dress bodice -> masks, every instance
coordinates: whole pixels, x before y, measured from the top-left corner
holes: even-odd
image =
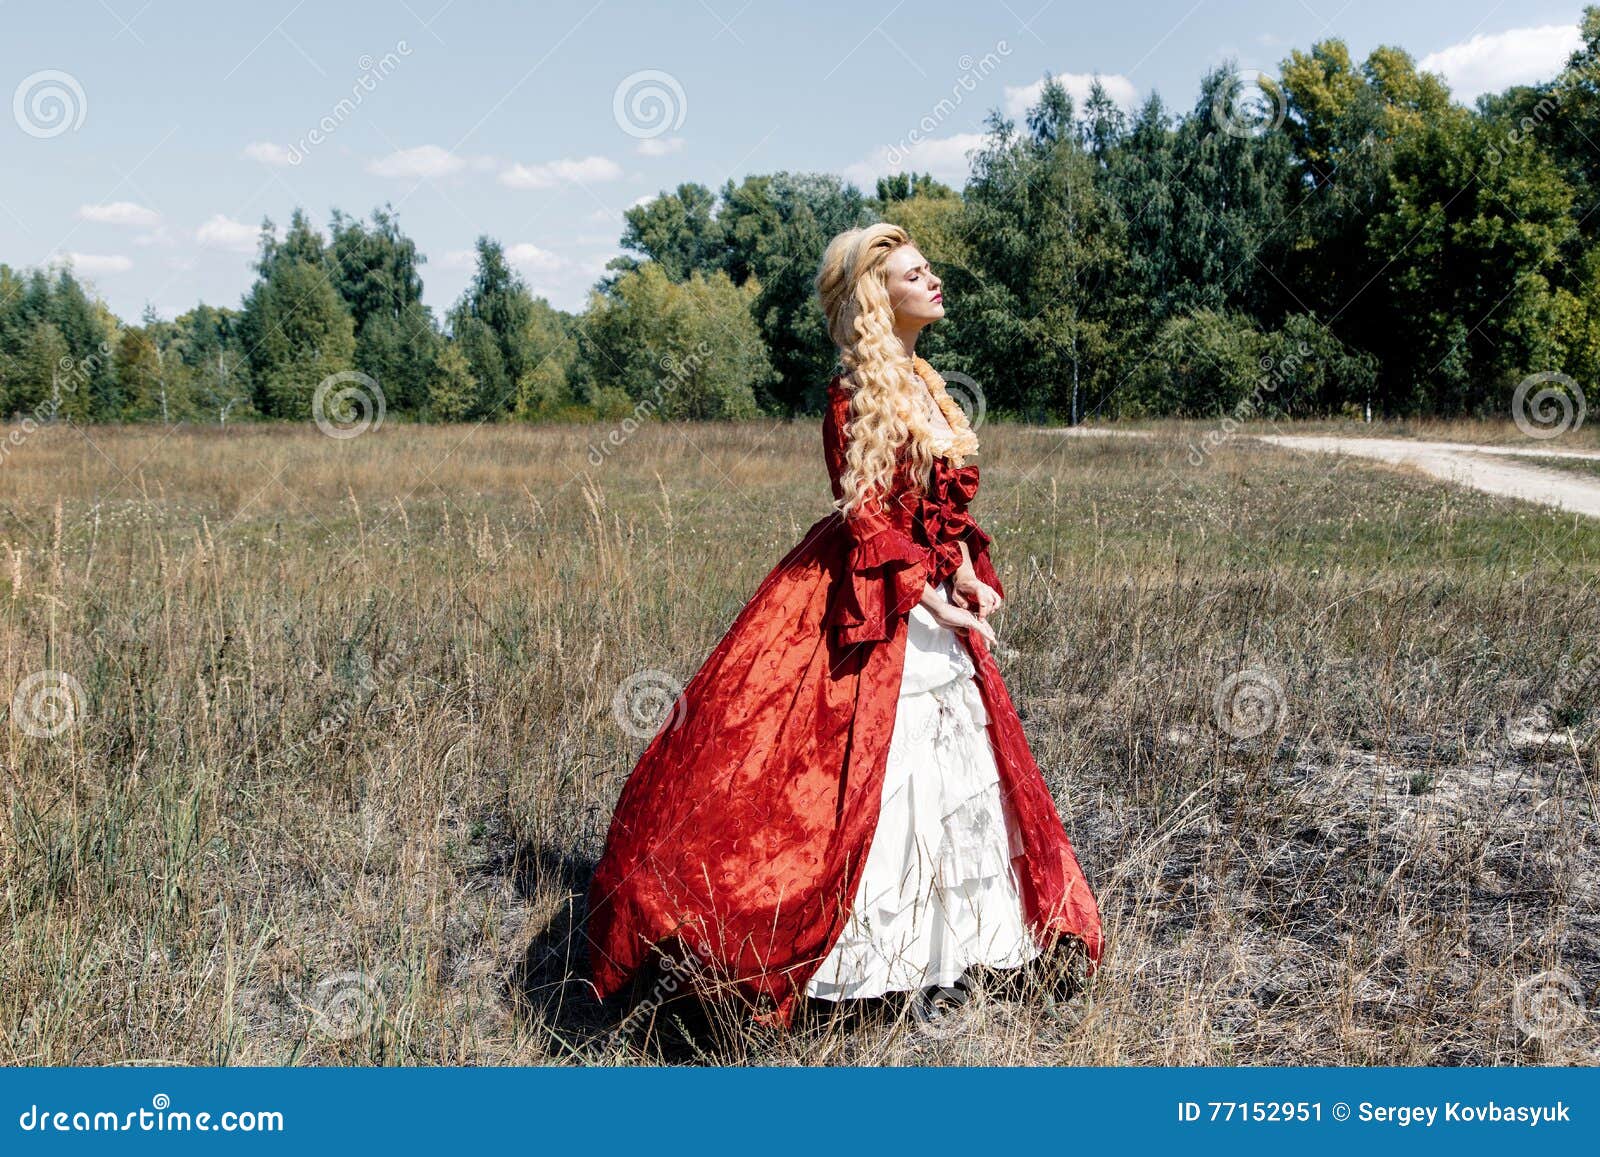
[[[851,581],[834,608],[842,642],[851,643],[887,638],[890,620],[918,602],[927,584],[939,587],[961,567],[963,541],[979,578],[1004,595],[987,550],[992,539],[972,519],[967,506],[978,493],[978,464],[951,465],[958,445],[938,444],[928,476],[917,478],[907,443],[899,448],[890,484],[873,490],[847,518],[835,518]],[[850,399],[838,375],[829,383],[823,423],[823,448],[835,500],[843,497],[841,481],[845,468]]]

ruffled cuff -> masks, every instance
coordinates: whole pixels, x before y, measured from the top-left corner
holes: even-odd
[[[937,585],[952,578],[962,563],[960,544],[965,541],[968,555],[978,578],[991,586],[1004,598],[1004,592],[1000,585],[989,556],[990,536],[970,519],[965,519],[965,528],[953,533],[947,523],[941,534],[949,533],[951,537],[942,537],[933,550],[933,562],[927,582]]]
[[[886,640],[893,618],[907,614],[920,600],[932,568],[932,549],[919,545],[897,529],[885,526],[869,536],[854,541],[847,560],[847,569],[826,622],[837,631],[840,642],[848,644]]]

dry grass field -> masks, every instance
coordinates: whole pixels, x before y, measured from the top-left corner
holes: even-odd
[[[809,1010],[788,1037],[660,1014],[631,1033],[585,995],[575,922],[618,790],[646,740],[617,708],[642,672],[686,682],[770,567],[828,507],[816,422],[646,426],[602,456],[603,428],[385,426],[345,440],[294,427],[45,429],[14,440],[0,465],[0,746],[0,1061],[10,1064],[1600,1064],[1600,523],[1349,461],[1285,454],[1234,436],[1195,466],[1184,446],[1206,429],[1163,424],[1156,439],[1078,438],[988,424],[976,516],[990,534],[1009,600],[997,620],[1002,670],[1104,913],[1109,943],[1101,971],[1067,1002],[1049,998],[1047,972],[1012,994],[981,990],[953,1021],[928,1026],[894,1004],[837,1021]],[[1516,431],[1452,427],[1438,435],[1499,442]]]

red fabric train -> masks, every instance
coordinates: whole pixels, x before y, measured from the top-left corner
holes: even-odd
[[[623,787],[588,897],[590,968],[598,997],[610,997],[632,977],[658,945],[681,958],[685,949],[710,973],[749,1000],[754,1022],[789,1027],[808,981],[843,931],[874,831],[905,656],[907,616],[927,583],[939,584],[958,568],[964,539],[978,577],[1004,595],[989,555],[990,538],[967,513],[980,481],[976,464],[953,468],[940,456],[927,490],[915,482],[903,449],[894,486],[846,519],[836,511],[819,520],[769,573],[691,680]],[[1030,931],[1042,948],[1064,934],[1081,939],[1092,974],[1104,948],[1100,914],[993,658],[981,637],[963,632],[989,719],[988,733],[1024,850],[1016,865]],[[829,384],[823,427],[824,453],[835,497],[840,497],[850,397],[836,376]]]

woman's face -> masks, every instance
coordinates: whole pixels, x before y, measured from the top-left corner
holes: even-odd
[[[906,243],[893,250],[885,261],[886,285],[895,317],[896,327],[923,326],[944,317],[941,281],[932,271],[927,261],[914,244]]]

